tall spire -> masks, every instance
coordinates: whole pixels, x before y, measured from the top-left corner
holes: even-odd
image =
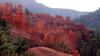
[[[16,20],[21,20],[23,17],[23,10],[22,5],[16,5]]]

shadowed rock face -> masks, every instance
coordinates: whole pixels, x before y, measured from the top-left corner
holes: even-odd
[[[72,56],[72,55],[61,52],[48,48],[44,47],[38,47],[34,48],[30,48],[28,51],[28,54],[32,55],[32,54],[36,56]]]

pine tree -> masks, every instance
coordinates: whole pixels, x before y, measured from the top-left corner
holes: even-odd
[[[16,53],[19,55],[17,56],[24,55],[28,48],[28,45],[26,44],[26,40],[22,37],[19,35],[18,36],[14,41],[14,45],[16,46]]]

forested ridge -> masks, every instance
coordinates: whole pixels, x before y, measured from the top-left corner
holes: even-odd
[[[100,9],[99,9],[95,11],[88,14],[87,14],[75,19],[76,22],[86,24],[84,25],[88,26],[88,28],[95,30],[97,30],[97,28],[100,32],[99,27],[100,29]]]

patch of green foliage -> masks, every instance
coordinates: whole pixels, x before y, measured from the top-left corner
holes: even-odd
[[[9,29],[9,25],[5,20],[1,19],[0,20],[0,56],[28,56],[26,53],[26,52],[28,48],[28,46],[25,39],[20,35],[18,35],[15,39],[11,39],[14,38],[10,36]]]

